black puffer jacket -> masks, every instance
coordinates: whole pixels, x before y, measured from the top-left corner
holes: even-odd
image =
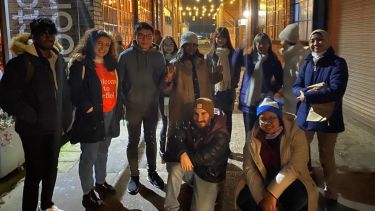
[[[39,56],[39,53],[33,44],[28,44],[21,41],[22,40],[26,41],[30,35],[25,33],[20,35],[13,40],[11,48],[19,55],[8,62],[5,68],[5,72],[0,83],[0,107],[8,113],[16,117],[16,121],[15,130],[21,135],[62,134],[62,130],[67,129],[70,124],[72,116],[72,108],[70,100],[70,93],[65,71],[65,64],[64,59],[57,49],[52,50],[58,56],[55,64],[56,82],[48,60],[46,58]]]
[[[95,143],[100,141],[104,141],[106,136],[113,137],[119,136],[120,128],[119,124],[121,116],[121,105],[120,88],[118,85],[117,93],[117,103],[114,109],[114,118],[111,124],[109,134],[105,134],[102,99],[102,89],[100,80],[96,73],[95,68],[92,62],[88,62],[82,58],[81,59],[74,61],[70,68],[69,81],[71,88],[71,93],[73,105],[76,107],[75,119],[71,134],[77,141],[85,143]],[[86,111],[92,106],[94,111],[87,114]],[[83,64],[85,64],[85,71],[83,75]],[[121,84],[117,81],[119,86]],[[84,76],[82,80],[82,75]]]
[[[209,127],[202,129],[197,128],[193,122],[194,121],[185,122],[181,128],[175,132],[175,135],[171,135],[168,140],[166,153],[165,154],[164,160],[168,162],[180,162],[180,155],[187,151],[189,157],[193,164],[195,173],[203,179],[209,182],[219,182],[225,180],[226,169],[228,157],[230,152],[229,147],[229,133],[226,126],[226,118],[223,112],[216,112],[216,113]]]

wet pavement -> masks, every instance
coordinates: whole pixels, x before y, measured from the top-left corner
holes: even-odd
[[[320,198],[320,210],[359,210],[368,211],[375,210],[375,135],[363,130],[355,124],[346,123],[347,130],[339,136],[336,148],[336,160],[339,171],[336,180],[340,194],[337,205],[333,205]],[[127,131],[122,125],[120,138],[113,139],[109,150],[107,182],[114,185],[117,190],[117,195],[105,199],[106,205],[103,209],[96,210],[120,211],[125,210],[143,210],[147,211],[162,210],[165,192],[154,187],[147,181],[147,164],[144,151],[144,141],[140,145],[139,155],[140,161],[140,178],[141,186],[139,194],[131,195],[127,193],[126,188],[130,175],[126,155]],[[59,172],[53,199],[58,206],[66,211],[79,211],[86,210],[81,206],[82,194],[78,173],[78,163],[80,152],[79,144],[75,145],[66,144],[62,149],[59,161]],[[226,211],[233,210],[233,191],[238,180],[241,175],[242,161],[242,151],[245,135],[242,120],[242,114],[236,112],[233,116],[233,131],[231,145],[231,149],[234,154],[234,159],[229,160],[223,198],[219,205]],[[13,190],[0,197],[0,211],[21,211],[23,180],[20,180]],[[316,140],[312,145],[312,153],[314,172],[318,185],[322,186],[322,172],[319,166]],[[184,185],[180,197],[183,210],[188,210],[190,200],[191,190],[188,186]],[[168,176],[165,167],[158,157],[157,170],[165,182]],[[158,131],[161,125],[159,123]]]

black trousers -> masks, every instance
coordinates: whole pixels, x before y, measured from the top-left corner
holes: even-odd
[[[298,180],[295,180],[282,194],[279,198],[278,203],[278,211],[307,211],[307,206],[308,198],[307,191],[303,183]],[[239,208],[243,211],[262,211],[262,209],[255,201],[247,185],[246,185],[240,193],[237,199],[237,204]]]
[[[37,210],[39,190],[39,183],[42,182],[41,201],[41,209],[47,209],[53,205],[52,198],[56,180],[58,160],[61,144],[59,139],[55,138],[55,135],[51,134],[45,135],[38,135],[28,136],[20,135],[25,155],[25,165],[26,173],[23,192],[22,207],[22,211],[33,211]]]

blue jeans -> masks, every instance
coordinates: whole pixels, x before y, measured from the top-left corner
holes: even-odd
[[[248,132],[251,131],[257,119],[256,112],[256,106],[250,106],[249,111],[250,112],[243,112],[243,116],[245,129],[245,134],[246,136]]]
[[[217,197],[218,191],[218,183],[214,183],[208,182],[202,179],[193,172],[195,171],[185,171],[181,168],[180,163],[176,162],[168,162],[167,165],[168,176],[168,180],[166,188],[166,196],[165,200],[164,207],[166,211],[175,211],[179,210],[179,203],[177,199],[180,192],[182,181],[184,181],[192,184],[193,188],[193,196],[190,210],[199,211],[213,211],[215,207],[215,202]]]
[[[107,173],[106,168],[107,170],[107,165],[108,149],[110,145],[112,137],[107,137],[105,141],[94,143],[81,143],[81,153],[79,165],[79,173],[81,184],[82,189],[84,194],[88,194],[94,187],[93,170],[93,166],[95,170],[95,182],[98,184],[104,184]]]

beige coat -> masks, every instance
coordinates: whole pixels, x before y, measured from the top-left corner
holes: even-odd
[[[297,125],[295,121],[295,116],[291,114],[283,113],[284,133],[281,138],[280,148],[281,164],[281,168],[282,168],[273,181],[267,186],[267,190],[278,199],[286,188],[298,178],[303,183],[307,190],[308,196],[308,211],[315,211],[319,208],[317,203],[318,197],[317,187],[310,176],[307,166],[309,156],[307,140],[304,133]],[[256,132],[259,128],[255,128],[251,133],[250,141],[246,141],[244,148],[244,157],[243,168],[244,174],[236,188],[235,199],[237,198],[246,183],[247,184],[256,202],[259,203],[264,198],[265,192],[263,181],[266,177],[266,169],[260,156],[261,141],[255,137]]]
[[[176,72],[174,79],[170,85],[163,88],[163,92],[170,95],[169,106],[169,114],[168,137],[173,133],[174,129],[180,125],[181,121],[188,120],[192,117],[193,106],[195,99],[194,94],[194,90],[192,78],[192,64],[190,60],[186,60],[182,62],[176,60],[172,60],[170,65],[175,66]],[[212,85],[210,77],[210,73],[207,64],[204,59],[200,58],[196,58],[194,61],[195,63],[197,75],[199,83],[200,93],[200,97],[204,97],[212,99]]]

